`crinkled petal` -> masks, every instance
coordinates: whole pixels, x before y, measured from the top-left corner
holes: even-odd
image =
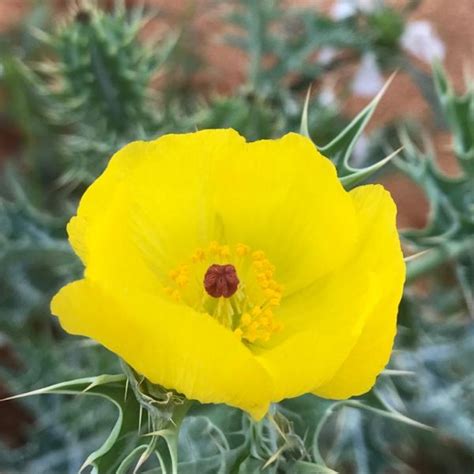
[[[86,262],[88,275],[97,280],[117,280],[152,290],[156,279],[160,280],[174,267],[193,254],[197,247],[204,246],[213,240],[230,243],[243,243],[264,251],[276,268],[276,277],[285,286],[287,295],[343,264],[353,248],[358,234],[353,202],[337,180],[334,166],[318,152],[310,140],[293,133],[277,140],[248,143],[233,130],[208,130],[187,135],[167,135],[153,142],[131,144],[118,153],[102,176],[88,190],[81,203],[78,213],[69,226],[70,238]]]
[[[323,384],[332,377],[344,361],[357,341],[369,312],[372,302],[376,297],[376,287],[373,276],[370,272],[364,270],[358,274],[341,272],[325,279],[283,301],[278,316],[285,326],[283,332],[273,340],[271,346],[259,352],[257,358],[270,374],[274,382],[274,401],[301,395],[313,390],[315,386]]]
[[[308,288],[283,301],[279,317],[284,321],[285,331],[266,349],[261,351],[258,358],[274,379],[275,399],[297,396],[309,391],[331,398],[344,398],[367,391],[373,384],[376,376],[386,364],[392,347],[395,332],[397,308],[400,300],[405,275],[404,264],[395,222],[395,206],[389,194],[380,186],[365,186],[350,192],[357,209],[361,232],[358,244],[353,255],[346,266]]]
[[[270,402],[311,392],[330,397],[344,397],[368,389],[388,358],[393,339],[396,312],[405,273],[395,224],[395,208],[388,194],[381,187],[367,186],[347,194],[340,184],[330,161],[321,156],[310,140],[292,133],[278,140],[247,143],[233,130],[209,130],[186,135],[169,135],[152,142],[134,142],[117,153],[102,176],[89,188],[68,228],[72,244],[86,265],[85,279],[64,287],[53,300],[52,309],[68,332],[92,337],[113,351],[150,380],[204,402],[224,403],[242,408],[258,418],[264,414]],[[262,347],[249,349],[232,333],[211,317],[165,298],[162,286],[170,270],[189,258],[197,248],[207,246],[212,240],[231,244],[242,243],[263,251],[275,267],[275,279],[284,286],[284,298],[276,315],[285,325],[283,331]],[[367,364],[360,364],[371,351],[378,351]]]
[[[316,394],[324,397],[341,399],[367,392],[373,386],[376,376],[383,370],[389,359],[396,331],[397,312],[402,293],[405,276],[405,266],[395,225],[396,208],[388,192],[380,186],[363,186],[352,191],[351,195],[357,207],[362,225],[361,239],[363,246],[358,258],[362,263],[375,271],[378,288],[378,298],[367,319],[359,339],[340,369],[330,381],[314,390]]]
[[[116,291],[113,295],[97,284],[86,279],[74,282],[64,287],[52,300],[52,312],[59,317],[61,324],[68,333],[90,336],[118,355],[152,382],[182,392],[188,399],[196,399],[205,403],[224,403],[241,408],[251,413],[254,418],[259,419],[266,413],[271,396],[271,382],[268,375],[238,338],[208,315],[195,312],[190,308],[169,302],[155,295],[134,291]]]
[[[333,164],[320,154],[312,142],[303,136],[291,133],[278,140],[263,140],[248,144],[240,158],[224,162],[217,182],[219,189],[218,209],[224,223],[225,236],[232,242],[244,242],[255,248],[264,250],[269,259],[276,266],[276,279],[282,283],[287,295],[308,285],[315,280],[341,266],[353,250],[357,237],[357,227],[355,209],[350,198],[339,182]]]
[[[114,286],[118,282],[131,284],[144,290],[157,291],[161,286],[154,273],[143,258],[140,250],[130,233],[129,209],[132,198],[130,187],[130,176],[139,165],[153,150],[153,146],[145,142],[133,142],[122,149],[112,157],[105,172],[87,189],[82,198],[76,215],[70,221],[67,227],[70,242],[76,252],[80,256],[86,267],[85,271],[86,275]]]

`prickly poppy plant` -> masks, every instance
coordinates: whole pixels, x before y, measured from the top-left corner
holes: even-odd
[[[65,286],[53,299],[52,310],[68,332],[93,338],[122,358],[149,381],[204,403],[222,403],[243,409],[257,419],[263,418],[271,403],[308,393],[338,400],[367,392],[388,361],[396,329],[396,316],[405,277],[405,267],[395,223],[396,208],[388,192],[380,185],[362,186],[348,192],[341,186],[332,163],[323,156],[309,139],[293,133],[278,139],[248,143],[233,130],[207,130],[183,135],[167,135],[150,142],[133,142],[115,154],[104,173],[88,188],[68,226],[69,240],[85,266],[84,278]]]

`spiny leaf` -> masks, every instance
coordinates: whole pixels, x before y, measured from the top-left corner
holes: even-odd
[[[414,427],[430,431],[433,431],[433,428],[410,418],[400,413],[391,407],[385,406],[378,408],[361,401],[355,400],[345,400],[337,402],[331,402],[324,413],[319,417],[317,426],[314,434],[313,449],[312,455],[314,460],[320,465],[325,466],[324,460],[319,450],[319,446],[322,430],[333,413],[343,407],[348,407],[366,411],[376,415],[397,421]]]
[[[178,441],[178,433],[177,429],[166,429],[146,434],[152,437],[156,444],[161,439],[166,449],[161,448],[156,451],[162,471],[167,474],[178,474],[178,459],[177,455]]]
[[[99,376],[89,377],[63,382],[27,392],[15,395],[5,398],[0,401],[5,401],[29,397],[32,396],[46,394],[79,394],[84,392],[84,390],[92,384],[96,384],[96,386],[107,384],[124,382],[126,379],[125,375],[109,375],[105,374]]]
[[[129,469],[135,461],[138,455],[139,455],[147,450],[148,446],[147,444],[143,444],[138,446],[129,453],[122,461],[116,469],[116,474],[127,474],[130,472]]]
[[[377,415],[397,421],[418,428],[429,431],[433,431],[433,428],[427,425],[412,419],[404,415],[393,409],[389,410],[380,409],[369,405],[365,403],[354,400],[349,400],[340,403],[348,407],[364,410]]]
[[[291,465],[292,472],[296,474],[337,474],[337,472],[323,465],[317,464],[312,463],[304,461],[298,461]]]
[[[346,167],[346,171],[351,173],[344,176],[340,177],[340,181],[346,189],[350,188],[369,178],[378,171],[391,161],[401,152],[403,148],[399,148],[383,159],[368,167],[359,169],[353,168],[349,165]]]
[[[412,262],[416,260],[431,250],[427,249],[417,253],[404,258],[404,262],[407,263]]]
[[[347,127],[334,138],[331,142],[324,146],[320,147],[320,151],[326,156],[332,159],[338,170],[338,174],[343,177],[351,170],[346,168],[355,143],[362,133],[376,109],[381,99],[395,76],[392,75],[378,94],[374,98],[351,122]]]
[[[87,457],[80,469],[80,473],[87,467],[92,467],[94,474],[110,473],[115,472],[114,467],[126,451],[130,442],[130,435],[138,435],[138,413],[139,405],[134,397],[124,398],[126,379],[125,375],[99,375],[101,376],[83,378],[60,383],[10,397],[4,400],[18,399],[35,395],[49,394],[85,395],[102,397],[113,403],[117,409],[118,416],[115,425],[104,443]]]
[[[403,237],[418,247],[441,245],[450,239],[461,239],[473,232],[474,218],[470,205],[470,195],[474,196],[472,181],[469,176],[463,176],[451,177],[444,174],[437,166],[433,147],[427,138],[422,136],[424,145],[422,150],[414,141],[405,127],[398,130],[399,138],[404,148],[400,158],[394,159],[394,164],[405,173],[422,188],[427,197],[430,204],[430,211],[428,223],[423,229],[409,229],[403,231]]]
[[[454,260],[462,255],[468,255],[474,251],[474,237],[469,237],[461,241],[452,240],[448,240],[435,247],[430,249],[407,263],[407,281],[409,282],[431,271],[442,263],[450,260]]]

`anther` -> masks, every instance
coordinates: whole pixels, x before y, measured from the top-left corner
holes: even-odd
[[[207,270],[204,277],[204,286],[207,293],[211,296],[217,298],[222,296],[228,298],[236,293],[239,283],[235,267],[230,264],[221,265],[217,264],[213,264]]]

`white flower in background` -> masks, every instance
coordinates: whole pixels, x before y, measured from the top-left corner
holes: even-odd
[[[330,14],[333,19],[338,21],[343,20],[355,14],[357,10],[355,3],[350,0],[339,0],[334,3],[331,9]]]
[[[437,59],[443,60],[445,56],[445,48],[444,44],[437,35],[430,22],[423,20],[408,22],[400,42],[402,47],[407,51],[422,61],[429,63]]]
[[[444,44],[436,33],[430,22],[422,20],[407,22],[404,32],[400,40],[400,46],[408,52],[420,60],[429,63],[436,59],[445,59],[445,48]],[[384,79],[373,53],[367,53],[362,56],[362,59],[353,81],[352,90],[355,95],[369,98],[374,96],[383,87]],[[334,20],[339,21],[354,15],[359,11],[370,13],[383,6],[383,0],[337,0],[333,5],[330,14]],[[336,55],[336,51],[326,47],[327,51],[322,50],[319,61],[323,63],[328,62]]]
[[[324,47],[319,51],[318,58],[318,62],[323,65],[327,65],[327,64],[331,63],[336,56],[338,52],[337,48],[331,47]]]
[[[330,12],[331,17],[336,20],[342,20],[354,15],[357,11],[361,11],[367,13],[371,12],[382,5],[384,1],[378,0],[337,0],[333,5]]]
[[[364,165],[366,161],[369,150],[370,144],[370,140],[366,133],[362,133],[356,142],[352,151],[351,159],[351,163],[353,166],[360,167]]]
[[[374,53],[369,52],[364,54],[352,84],[352,91],[356,96],[367,97],[373,97],[380,91],[383,86],[385,81],[378,65]]]
[[[325,83],[322,87],[319,93],[318,98],[319,103],[324,107],[331,108],[329,107],[336,108],[339,106],[333,85],[333,84],[329,83]]]
[[[433,60],[438,59],[443,60],[445,56],[445,46],[429,22],[420,20],[407,23],[405,30],[400,40],[401,47],[420,60],[430,64]],[[358,96],[365,97],[373,97],[381,88],[384,82],[384,79],[373,53],[367,53],[362,56],[361,62],[355,76],[352,87],[353,93]]]

